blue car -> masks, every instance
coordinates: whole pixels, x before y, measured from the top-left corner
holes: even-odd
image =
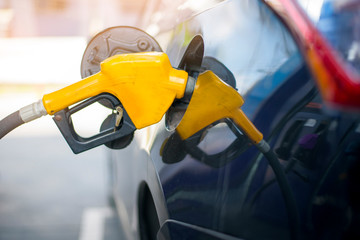
[[[114,150],[109,150],[112,195],[119,214],[122,226],[128,239],[360,239],[360,117],[358,110],[337,108],[325,101],[327,87],[323,88],[321,77],[331,64],[323,65],[330,50],[315,58],[306,37],[309,30],[300,31],[304,24],[299,16],[305,17],[309,13],[307,24],[312,23],[334,51],[338,51],[345,70],[357,74],[360,50],[357,32],[348,27],[342,39],[336,25],[340,21],[360,23],[358,1],[347,1],[350,5],[344,7],[336,0],[318,4],[318,14],[312,15],[304,0],[294,9],[295,1],[230,0],[226,1],[181,1],[173,2],[165,1],[149,1],[143,15],[149,35],[137,29],[128,27],[117,27],[106,30],[115,33],[108,35],[107,41],[110,53],[138,51],[164,51],[169,57],[172,66],[186,71],[195,79],[203,72],[210,70],[244,97],[245,102],[241,109],[263,135],[278,159],[275,166],[255,147],[230,118],[224,118],[206,126],[186,140],[181,139],[176,130],[186,112],[189,103],[186,99],[176,100],[164,117],[159,123],[137,131],[125,139],[123,145],[106,144]],[[132,37],[133,44],[121,42],[116,36],[123,36],[122,31]],[[319,54],[317,45],[313,45],[315,53]],[[293,19],[299,20],[300,29]],[[353,103],[356,99],[343,102]]]

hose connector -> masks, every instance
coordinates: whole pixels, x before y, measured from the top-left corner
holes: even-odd
[[[263,139],[258,143],[256,145],[257,149],[258,148],[260,152],[264,153],[264,154],[269,152],[271,149],[270,145]]]
[[[19,110],[21,119],[26,123],[41,117],[47,115],[47,112],[43,104],[43,102],[40,98],[40,100],[24,107]]]

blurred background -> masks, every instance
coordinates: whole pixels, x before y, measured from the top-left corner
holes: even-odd
[[[109,198],[107,186],[107,171],[106,148],[100,147],[78,155],[73,154],[50,117],[48,116],[18,128],[0,141],[0,239],[124,239],[113,207]],[[80,80],[80,62],[88,41],[94,34],[110,26],[126,25],[142,27],[144,18],[145,0],[128,1],[114,0],[0,0],[0,119],[22,107],[40,99],[43,95]],[[83,121],[82,129],[92,128],[92,118]],[[151,1],[154,7],[157,1]]]
[[[114,0],[0,0],[0,98],[1,102],[0,115],[4,116],[18,107],[33,102],[32,100],[40,99],[44,93],[50,92],[80,79],[80,65],[83,53],[90,38],[100,31],[111,26],[125,25],[142,27],[139,16],[144,10],[145,0],[128,1]],[[27,134],[31,129],[19,129],[9,135]],[[31,134],[49,134],[53,129],[31,131]],[[43,124],[39,122],[39,126]]]

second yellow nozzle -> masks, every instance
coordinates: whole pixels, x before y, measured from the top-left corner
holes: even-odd
[[[211,71],[207,71],[199,75],[191,100],[183,118],[177,128],[177,131],[182,139],[186,139],[202,129],[221,119],[230,118],[240,127],[244,134],[248,136],[253,143],[258,144],[263,138],[263,136],[252,123],[243,112],[240,107],[244,104],[244,101],[240,94],[233,88],[225,83]]]
[[[188,75],[185,71],[172,68],[169,59],[165,53],[155,52],[124,54],[114,56],[107,59],[101,63],[101,71],[74,84],[52,93],[43,96],[43,104],[48,114],[53,114],[71,105],[83,100],[97,95],[101,93],[110,93],[119,99],[128,113],[135,126],[139,129],[153,124],[160,121],[173,102],[175,98],[181,98],[184,96]]]

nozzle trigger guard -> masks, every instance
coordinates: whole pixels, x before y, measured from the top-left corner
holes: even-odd
[[[126,141],[131,141],[133,133],[136,129],[135,125],[133,123],[124,108],[123,117],[120,127],[115,127],[115,122],[113,128],[103,130],[103,126],[102,126],[99,133],[91,137],[87,138],[82,137],[77,134],[75,130],[72,122],[71,115],[92,104],[96,102],[100,102],[101,104],[105,100],[110,103],[105,106],[110,107],[111,104],[114,110],[118,106],[122,106],[119,100],[114,96],[110,94],[103,93],[89,99],[81,103],[70,108],[67,108],[55,113],[53,119],[63,136],[74,153],[77,154],[103,144],[109,145],[110,142],[118,140],[122,138],[128,140]]]

